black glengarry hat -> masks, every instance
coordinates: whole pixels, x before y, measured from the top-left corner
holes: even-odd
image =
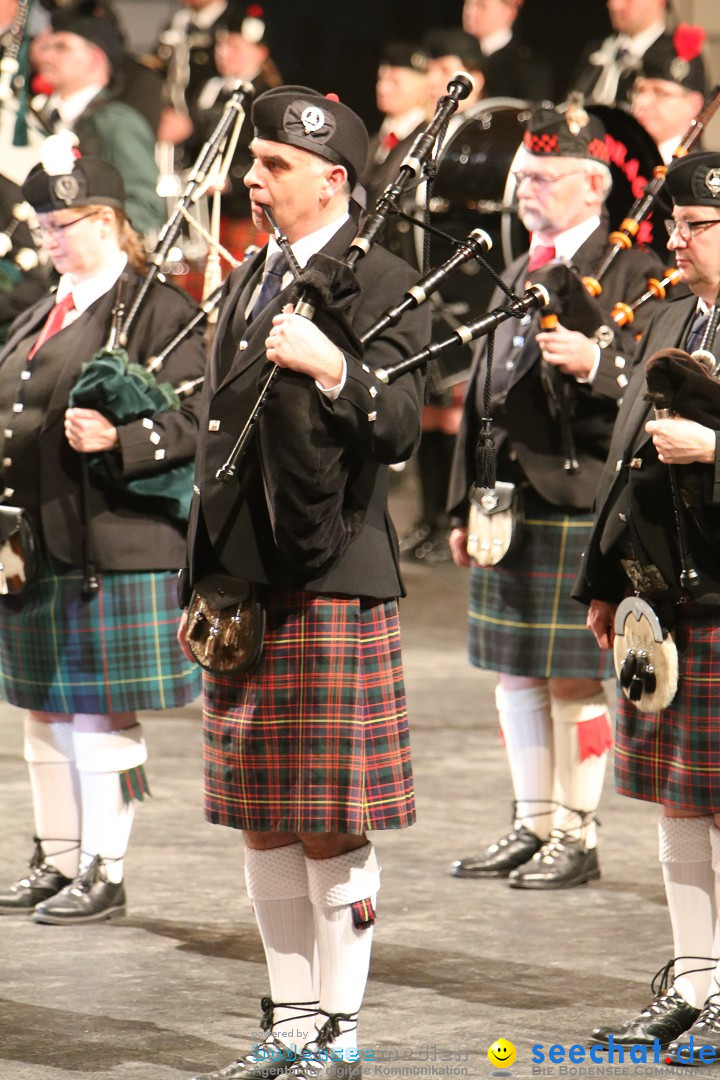
[[[676,206],[704,206],[720,208],[720,152],[703,152],[688,155],[674,161],[669,165],[666,176],[666,188]]]
[[[48,137],[42,147],[42,163],[33,167],[22,185],[23,196],[33,207],[37,213],[48,213],[59,210],[90,205],[109,206],[124,211],[125,191],[122,176],[110,163],[98,158],[77,156],[66,133]]]
[[[672,82],[689,90],[705,94],[707,86],[706,73],[701,51],[706,35],[702,27],[681,23],[673,33],[662,34],[649,48],[642,59],[642,64],[639,74],[646,78]]]
[[[524,148],[531,154],[541,157],[572,157],[596,160],[608,165],[610,157],[605,128],[597,117],[587,112],[578,100],[570,100],[567,105],[552,109],[540,108],[531,113],[523,140]]]
[[[218,22],[218,30],[241,35],[248,43],[256,45],[265,45],[269,47],[268,30],[264,9],[258,4],[240,4],[232,0]]]
[[[259,96],[252,105],[252,118],[257,138],[294,146],[313,153],[347,169],[350,183],[354,183],[365,166],[368,152],[368,133],[361,118],[333,95],[326,97],[313,89],[301,86],[281,86],[267,91]]]
[[[421,75],[426,73],[429,56],[426,48],[418,42],[398,40],[392,40],[383,44],[379,64],[394,67],[407,68]]]
[[[106,55],[112,68],[116,70],[122,67],[125,59],[125,48],[117,22],[112,12],[90,1],[71,7],[59,7],[52,13],[51,22],[53,31],[74,33],[101,49]]]
[[[485,59],[477,38],[463,30],[449,28],[432,30],[424,37],[424,43],[432,59],[449,56],[457,57],[466,68],[477,71],[485,71]]]

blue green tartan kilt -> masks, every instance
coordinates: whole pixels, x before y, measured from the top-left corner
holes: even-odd
[[[570,598],[570,592],[576,578],[583,550],[589,537],[593,521],[590,512],[558,510],[531,492],[525,494],[525,528],[520,548],[494,567],[472,567],[470,580],[468,649],[471,665],[487,670],[538,678],[606,678],[613,674],[611,657],[600,649],[586,626],[586,608]]]
[[[209,822],[252,831],[361,833],[367,829],[403,828],[415,820],[414,797],[397,603],[272,589],[268,595],[265,645],[259,665],[249,674],[233,676],[204,673],[205,807]]]
[[[198,696],[202,687],[199,669],[185,659],[175,638],[179,621],[176,572],[101,572],[99,590],[88,600],[81,595],[82,571],[44,560],[38,580],[21,595],[0,598],[0,696],[14,705],[47,712],[104,714],[139,710],[175,708]]]
[[[619,692],[615,751],[615,780],[617,791],[626,796],[703,814],[720,813],[720,700],[717,693],[720,682],[720,623],[717,610],[694,605],[687,608],[680,608],[674,636],[679,653],[679,679],[677,695],[669,707],[658,713],[641,713]]]

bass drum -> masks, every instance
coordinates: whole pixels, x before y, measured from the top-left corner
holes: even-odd
[[[494,98],[485,100],[459,116],[440,155],[430,203],[430,223],[456,240],[463,240],[473,229],[483,228],[493,241],[492,250],[483,257],[497,273],[528,249],[529,237],[517,216],[513,168],[521,143],[531,105],[518,99]],[[455,328],[486,311],[495,286],[492,278],[477,261],[471,260],[454,273],[444,285],[434,306],[433,340],[448,338]],[[433,389],[443,391],[466,378],[471,363],[472,347],[458,345],[446,349],[435,358],[429,373]],[[437,266],[452,254],[450,242],[432,235],[430,265]],[[419,265],[422,251],[422,231],[415,229]]]
[[[613,179],[613,187],[607,202],[611,228],[616,230],[627,215],[638,197],[643,195],[648,182],[652,179],[654,170],[663,164],[657,145],[648,133],[630,114],[619,108],[591,104],[586,110],[600,119],[606,129],[610,155],[610,167]],[[662,201],[641,226],[637,242],[652,247],[663,261],[668,260],[667,237],[663,224],[663,218],[670,215],[662,210]]]
[[[477,227],[487,230],[493,241],[493,248],[486,259],[498,273],[527,250],[530,238],[518,218],[514,174],[531,105],[515,99],[489,99],[478,104],[454,132],[441,153],[431,203],[431,223],[459,241]],[[662,161],[654,141],[631,115],[620,109],[601,106],[588,106],[588,111],[598,117],[607,129],[613,187],[607,203],[611,228],[617,228]],[[450,325],[480,316],[486,310],[495,284],[476,262],[469,262],[451,278],[442,293],[443,316]],[[654,247],[664,260],[668,257],[661,220],[664,214],[655,210],[660,223],[659,229],[651,218],[642,226],[640,241]],[[455,381],[467,371],[458,367],[458,355],[468,356],[468,348],[449,349],[452,362],[448,368],[441,353],[438,359],[447,369],[440,377]],[[450,243],[433,237],[431,263],[436,266],[451,254]]]

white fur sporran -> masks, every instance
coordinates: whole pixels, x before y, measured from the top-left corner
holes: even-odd
[[[678,651],[671,634],[663,628],[656,613],[648,602],[636,596],[626,598],[618,607],[614,622],[615,634],[613,648],[614,665],[623,693],[641,712],[658,712],[670,705],[676,695],[678,683]]]
[[[517,549],[521,543],[524,521],[524,516],[520,491],[513,483],[497,482],[493,488],[485,488],[474,485],[470,493],[470,505],[468,523],[467,554],[480,566],[492,566],[498,564],[508,553]]]

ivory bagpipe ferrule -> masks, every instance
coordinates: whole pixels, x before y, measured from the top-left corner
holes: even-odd
[[[126,346],[130,329],[150,287],[160,270],[181,228],[185,210],[194,200],[211,166],[221,150],[223,142],[239,114],[254,95],[254,89],[250,83],[239,83],[225,106],[221,116],[214,130],[202,148],[191,171],[184,191],[175,210],[161,231],[157,246],[148,259],[149,265],[148,271],[128,313],[120,334],[120,344]]]
[[[387,329],[396,325],[404,313],[424,303],[445,281],[455,269],[489,251],[492,247],[492,240],[484,230],[478,228],[473,230],[465,240],[459,242],[456,251],[442,264],[428,273],[407,289],[401,301],[396,305],[388,309],[360,338],[361,343],[365,346],[371,343]]]
[[[457,72],[446,86],[448,93],[439,99],[435,114],[429,124],[418,136],[411,149],[402,162],[397,176],[386,188],[376,203],[375,210],[368,218],[359,234],[352,240],[346,261],[351,268],[368,252],[381,233],[388,215],[413,178],[418,176],[429,158],[444,126],[457,109],[459,102],[467,97],[474,89],[474,80],[465,72]]]
[[[489,334],[501,323],[511,318],[520,319],[530,311],[548,305],[550,301],[549,294],[543,285],[533,284],[525,294],[467,324],[457,327],[451,336],[439,342],[432,342],[418,353],[401,361],[397,364],[389,367],[376,369],[375,374],[382,383],[390,384],[402,375],[412,372],[423,366],[441,351],[457,343],[468,344],[479,337]]]

